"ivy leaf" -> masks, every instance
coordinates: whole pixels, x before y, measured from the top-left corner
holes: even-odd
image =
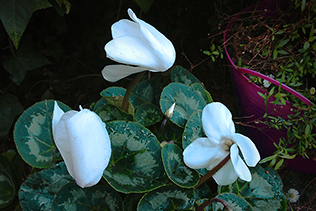
[[[8,34],[12,40],[16,48],[18,48],[19,42],[30,19],[33,13],[37,10],[43,9],[53,6],[46,0],[0,0],[0,18]]]

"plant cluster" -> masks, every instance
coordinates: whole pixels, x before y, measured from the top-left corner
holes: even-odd
[[[229,33],[231,37],[228,41],[233,50],[236,57],[234,63],[238,66],[254,70],[266,75],[299,92],[311,101],[311,105],[307,105],[299,99],[281,88],[257,76],[247,75],[250,80],[260,86],[268,92],[264,94],[259,93],[264,99],[266,103],[272,103],[276,105],[285,105],[288,100],[293,106],[293,110],[292,114],[286,117],[275,117],[266,113],[263,117],[263,122],[270,127],[287,130],[287,137],[282,138],[278,144],[275,144],[277,148],[277,152],[265,161],[272,160],[271,164],[275,165],[277,156],[281,158],[276,168],[281,166],[283,162],[283,158],[291,159],[298,155],[312,159],[316,157],[315,152],[316,146],[315,142],[316,114],[315,109],[316,97],[315,93],[316,81],[316,5],[314,0],[309,1],[301,0],[293,0],[284,4],[285,1],[279,1],[280,7],[275,11],[268,11],[270,10],[246,12],[240,15],[239,19],[233,24]],[[268,101],[272,95],[277,99]]]
[[[126,77],[133,80],[127,89],[120,86],[109,86],[101,92],[95,103],[89,102],[85,109],[79,106],[80,111],[73,110],[63,102],[46,98],[29,106],[25,111],[16,106],[18,100],[9,96],[7,101],[2,101],[1,109],[9,113],[14,108],[19,111],[13,117],[20,115],[14,125],[13,138],[17,152],[15,156],[8,152],[0,154],[0,208],[8,209],[13,200],[17,201],[16,209],[29,210],[200,210],[205,208],[209,210],[248,210],[272,208],[278,210],[286,210],[286,197],[282,190],[283,186],[280,178],[274,170],[256,165],[260,159],[258,151],[250,139],[236,132],[230,111],[222,103],[214,103],[210,94],[194,75],[181,66],[173,65],[175,61],[175,50],[172,43],[162,34],[152,26],[141,20],[129,8],[128,13],[132,20],[122,19],[112,25],[112,40],[106,44],[105,48],[108,58],[123,64],[106,65],[102,72],[104,79],[115,82]],[[17,4],[21,7],[37,9],[51,7],[46,1],[38,1],[32,5]],[[214,194],[205,182],[212,176],[218,185],[218,191]],[[24,173],[15,162],[16,158],[30,168]],[[14,33],[12,39],[17,48],[21,34]],[[13,75],[17,83],[23,82],[25,75]],[[69,13],[70,6],[67,0],[57,2],[65,4]],[[16,3],[11,1],[5,1],[8,6]]]

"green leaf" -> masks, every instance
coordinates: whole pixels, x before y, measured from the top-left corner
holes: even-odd
[[[273,54],[273,59],[276,59],[278,55],[278,50],[274,49]]]
[[[210,103],[214,102],[213,101],[213,100],[210,94],[207,90],[205,90],[201,83],[195,83],[191,85],[191,88],[196,91],[200,94],[207,104]]]
[[[302,0],[301,7],[301,11],[303,12],[305,10],[306,0]]]
[[[164,115],[162,113],[159,107],[153,104],[149,103],[145,103],[138,107],[138,108],[136,111],[135,118],[137,122],[145,126],[149,126],[161,121]]]
[[[27,72],[28,71],[36,69],[48,64],[50,64],[50,61],[35,49],[34,48],[31,40],[27,40],[27,41],[23,43],[17,51],[15,56],[11,56],[4,60],[3,65],[4,67],[11,75],[10,79],[19,86],[21,83],[24,79]]]
[[[272,210],[281,211],[286,210],[286,198],[282,191],[282,182],[280,178],[277,174],[273,169],[263,169],[259,164],[254,168],[250,168],[252,176],[252,180],[248,183],[238,179],[236,183],[237,187],[244,187],[241,189],[231,189],[232,193],[237,194],[243,196],[245,200],[249,202],[255,210]]]
[[[274,169],[277,170],[283,165],[284,161],[284,159],[280,159],[276,164]]]
[[[144,13],[147,13],[151,7],[154,2],[154,0],[135,0],[135,1],[137,4],[141,9]]]
[[[132,92],[134,94],[145,100],[154,104],[157,105],[159,104],[159,97],[163,87],[161,83],[155,78],[151,79],[150,79],[139,82],[135,87]]]
[[[61,162],[56,165],[50,168],[45,169],[41,171],[30,176],[21,186],[19,192],[19,198],[21,207],[25,211],[32,211],[36,210],[49,211],[51,210],[51,205],[56,193],[65,185],[75,180],[69,175],[64,162]]]
[[[225,201],[234,211],[252,211],[254,210],[248,202],[241,197],[235,194],[231,193],[222,193],[224,194],[220,194],[217,196],[216,197],[221,199]],[[218,203],[213,203],[213,210],[215,211],[219,210],[223,210],[224,206],[221,203],[217,202]]]
[[[171,105],[175,102],[176,104],[172,118],[170,120],[179,126],[184,127],[188,119],[194,112],[198,110],[202,110],[206,105],[206,103],[199,93],[198,93],[190,87],[186,85],[178,83],[171,83],[163,89],[160,100],[160,104],[161,110],[165,113],[169,109]]]
[[[75,182],[67,184],[60,189],[52,202],[52,211],[69,210],[78,210],[83,211],[98,210],[102,210],[113,211],[122,210],[122,200],[119,194],[115,191],[108,185],[99,185],[88,188],[80,188]]]
[[[125,88],[119,87],[109,87],[101,92],[100,95],[105,98],[106,97],[111,97],[120,96],[124,97],[126,90]],[[135,110],[142,104],[147,102],[138,97],[134,94],[132,93],[129,99],[129,101],[133,106]]]
[[[0,208],[3,208],[11,204],[15,196],[15,185],[10,175],[6,170],[2,169],[0,169]]]
[[[32,166],[39,168],[46,168],[55,164],[56,161],[61,159],[60,153],[56,147],[52,135],[52,120],[54,105],[54,100],[46,100],[35,104],[29,108],[20,116],[15,125],[14,130],[14,140],[18,151],[21,156],[25,162]],[[66,111],[71,110],[68,106],[60,102],[58,103],[62,110]]]
[[[278,53],[282,55],[288,55],[289,53],[287,51],[283,50],[278,50]]]
[[[5,156],[1,155],[0,156],[0,169],[6,171],[11,178],[14,184],[15,184],[16,190],[17,191],[20,184],[20,178],[18,178],[18,175],[17,170],[14,164],[8,160]]]
[[[33,13],[37,10],[43,9],[53,6],[46,0],[0,0],[0,18],[8,34],[12,40],[16,48],[18,48],[19,42],[30,19]]]
[[[107,102],[108,103],[117,107],[117,108],[121,108],[122,107],[123,99],[125,99],[121,96],[115,96],[111,97],[107,96],[103,96],[104,98]],[[134,116],[135,112],[135,110],[133,106],[130,102],[128,102],[127,109],[127,114],[129,114],[133,116]]]
[[[286,40],[282,40],[277,46],[277,48],[279,48],[285,46],[289,41],[289,39],[284,39]]]
[[[183,160],[183,154],[182,156],[183,151],[177,145],[173,144],[166,144],[162,149],[162,158],[164,167],[168,177],[173,182],[177,185],[183,188],[193,188],[199,181],[199,174],[195,171],[191,169],[186,166]]]
[[[203,129],[202,120],[202,110],[197,110],[199,111],[194,112],[189,118],[185,126],[184,131],[182,135],[182,145],[183,149],[184,149],[189,146],[192,142],[199,138],[203,137],[207,137],[206,136]],[[201,175],[205,175],[208,171],[205,167],[204,169],[196,169]]]
[[[184,84],[190,86],[192,84],[197,83],[201,83],[194,75],[181,66],[177,65],[172,68],[171,77],[172,82],[175,82]]]
[[[9,131],[11,127],[15,117],[23,112],[24,110],[23,106],[20,103],[17,97],[11,94],[7,94],[9,93],[5,94],[0,98],[0,136],[2,137],[6,135]]]
[[[102,121],[106,123],[110,121],[119,120],[133,121],[134,119],[132,115],[127,113],[116,106],[111,104],[107,104],[97,109],[95,112],[98,114]]]
[[[165,184],[167,179],[165,175],[161,158],[161,148],[156,136],[143,126],[135,122],[114,121],[106,124],[107,130],[109,132],[109,136],[111,140],[112,154],[110,162],[103,175],[109,184],[116,190],[125,193],[140,193],[149,191],[157,188]]]
[[[311,133],[311,129],[310,124],[307,124],[305,128],[305,135],[306,137],[310,136]]]
[[[126,195],[124,199],[123,204],[124,211],[133,211],[137,210],[137,207],[140,200],[143,196],[143,194],[129,194],[127,195]]]
[[[63,4],[64,6],[65,4],[66,10],[66,14],[69,14],[71,6],[70,2],[67,1],[69,0],[56,0],[56,1],[61,8]]]
[[[307,41],[306,41],[303,46],[304,51],[305,50],[309,48],[310,47],[310,43]]]
[[[195,199],[194,193],[193,189],[182,189],[179,187],[174,185],[172,186],[168,185],[170,186],[165,186],[158,189],[145,194],[140,201],[138,205],[138,211],[160,210],[161,211],[179,210],[183,210],[191,208],[193,206]]]
[[[182,137],[182,144],[184,150],[187,146],[188,146],[194,141],[198,138],[205,137],[207,137],[206,136],[203,129],[202,122],[202,110],[197,110],[199,111],[194,112],[188,119],[187,123],[186,123]]]

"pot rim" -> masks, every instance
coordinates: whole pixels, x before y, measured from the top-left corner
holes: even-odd
[[[229,22],[226,27],[224,32],[223,43],[226,55],[228,59],[230,64],[234,69],[236,71],[249,81],[251,80],[248,77],[243,74],[246,73],[250,75],[256,76],[263,79],[268,81],[273,84],[280,86],[281,84],[281,88],[290,93],[302,101],[306,104],[310,106],[312,105],[310,100],[301,94],[290,87],[274,79],[256,71],[250,69],[237,67],[233,61],[232,60],[228,52],[226,43],[227,43],[228,32],[233,22],[234,23],[238,19],[240,15],[251,10],[255,7],[255,3],[237,13]],[[263,7],[263,9],[258,11],[262,11],[266,9],[264,7],[268,4],[264,4],[268,1],[269,2],[271,0],[267,0],[267,1],[263,1],[259,3],[258,7]],[[251,83],[262,91],[262,94],[268,92],[256,84],[252,82]]]

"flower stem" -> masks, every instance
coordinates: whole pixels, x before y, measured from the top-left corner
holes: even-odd
[[[201,205],[197,208],[197,211],[203,211],[204,209],[205,208],[211,204],[215,202],[219,202],[222,203],[223,207],[224,205],[224,210],[232,211],[232,208],[223,200],[219,198],[212,198],[206,201]]]
[[[126,111],[127,113],[128,101],[129,99],[132,92],[132,91],[141,78],[142,78],[146,71],[144,71],[137,74],[137,75],[131,83],[126,91],[126,92],[123,99],[122,106],[121,105],[122,110]]]
[[[198,187],[206,181],[222,168],[229,160],[230,158],[230,152],[220,163],[211,170],[204,175],[200,180],[199,183],[194,187],[196,188]]]

